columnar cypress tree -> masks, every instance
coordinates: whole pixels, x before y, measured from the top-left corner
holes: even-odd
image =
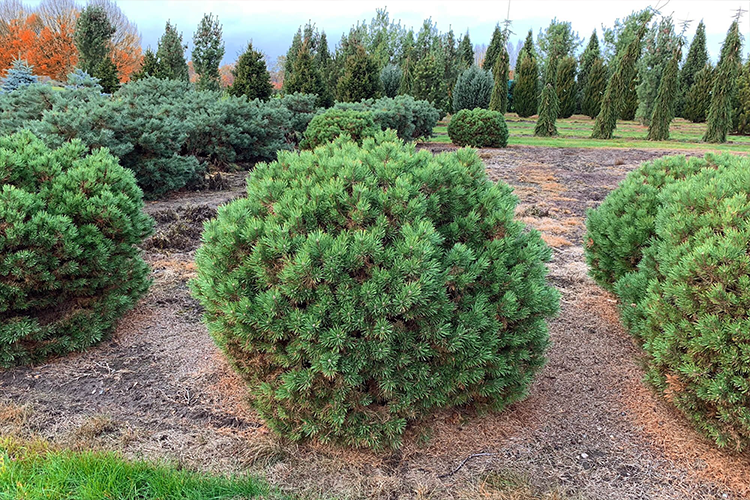
[[[508,84],[509,62],[509,55],[503,46],[500,54],[496,59],[493,71],[494,81],[489,108],[490,110],[497,111],[504,114],[507,110],[508,106]]]
[[[183,81],[189,81],[188,68],[184,53],[187,47],[182,41],[182,34],[177,32],[176,27],[171,25],[169,21],[166,24],[164,33],[158,42],[158,46],[156,56],[159,62],[159,70],[157,75],[159,78]]]
[[[545,85],[540,98],[538,117],[534,132],[534,136],[546,137],[557,136],[558,132],[555,124],[559,111],[559,101],[555,90],[551,83],[547,82]]]
[[[707,119],[707,129],[703,138],[704,142],[719,143],[726,142],[726,137],[732,126],[732,102],[733,96],[737,89],[737,77],[741,62],[741,38],[739,32],[738,22],[735,20],[732,24],[723,45],[720,59],[717,67]]]
[[[145,50],[140,69],[131,76],[131,81],[137,81],[150,76],[156,76],[159,71],[159,62],[153,50],[150,47]]]
[[[647,138],[648,140],[661,141],[669,139],[669,130],[670,124],[674,116],[674,106],[676,97],[679,63],[681,59],[681,50],[677,49],[674,53],[663,73],[651,119]]]
[[[521,61],[518,72],[515,76],[514,103],[515,110],[519,117],[528,117],[534,115],[538,109],[538,70],[536,60],[534,56],[522,51],[519,57]]]
[[[96,77],[99,81],[99,85],[101,85],[103,92],[111,94],[115,92],[120,88],[119,75],[117,67],[110,57],[106,57],[96,69]]]
[[[688,92],[685,99],[685,105],[683,109],[683,117],[695,123],[701,123],[705,122],[710,102],[714,79],[714,70],[709,61],[705,67],[695,75],[695,80]]]
[[[594,61],[589,71],[586,81],[586,86],[584,89],[583,99],[581,105],[581,112],[593,119],[599,114],[601,107],[601,102],[607,86],[607,69],[602,58],[598,57]]]
[[[25,61],[16,58],[11,68],[7,70],[6,78],[0,79],[0,92],[11,92],[17,89],[37,82],[37,77],[33,73],[33,68]]]
[[[602,99],[600,112],[596,119],[591,138],[602,139],[611,139],[615,128],[618,116],[623,106],[624,100],[634,78],[636,63],[641,51],[641,42],[646,31],[646,24],[643,22],[633,38],[628,44],[623,55],[617,63],[617,67],[610,79]]]
[[[376,62],[366,51],[363,45],[359,44],[356,48],[354,53],[348,57],[345,63],[344,72],[338,82],[337,91],[338,100],[344,102],[358,102],[364,99],[374,98],[381,90],[379,73]]]
[[[697,75],[699,71],[703,70],[708,62],[708,54],[706,44],[705,26],[702,19],[697,28],[695,36],[692,41],[689,49],[685,63],[680,72],[679,78],[678,97],[676,107],[676,115],[687,118],[684,115],[684,110],[687,103],[687,95],[696,80]]]
[[[505,40],[503,33],[498,25],[496,25],[489,45],[485,54],[485,58],[483,62],[482,69],[491,71],[494,66],[496,59],[504,48]]]
[[[110,53],[110,41],[116,29],[107,17],[107,13],[101,6],[93,5],[88,5],[81,12],[76,23],[74,38],[79,57],[78,67],[84,71],[94,76],[98,67]]]
[[[575,112],[577,104],[577,90],[575,77],[576,75],[576,59],[570,56],[566,56],[560,60],[557,66],[557,70],[555,91],[559,100],[559,118],[569,118]]]
[[[199,90],[220,90],[220,83],[219,66],[225,52],[225,47],[222,38],[222,27],[218,19],[211,14],[204,15],[193,38],[194,47],[191,55],[195,72],[198,76],[197,86]]]
[[[588,79],[596,60],[601,58],[601,52],[598,37],[595,29],[590,38],[587,46],[580,58],[579,63],[579,71],[577,77],[577,109],[586,114],[583,108],[584,95],[587,87]]]
[[[230,95],[236,96],[245,95],[249,100],[258,99],[265,101],[273,94],[273,88],[268,70],[262,54],[254,49],[250,41],[244,53],[240,55],[236,65],[232,70],[234,81],[227,90]]]
[[[470,39],[469,32],[468,29],[466,33],[462,38],[459,44],[458,50],[459,64],[459,68],[463,70],[471,67],[474,63],[475,54],[474,52],[474,48]]]

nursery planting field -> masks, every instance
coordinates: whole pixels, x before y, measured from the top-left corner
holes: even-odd
[[[642,162],[670,153],[666,150],[514,146],[501,150],[479,150],[491,178],[511,184],[520,200],[517,212],[525,223],[539,230],[553,250],[549,279],[562,293],[560,314],[550,322],[551,345],[548,364],[538,376],[527,399],[496,415],[446,409],[408,431],[402,450],[394,452],[353,451],[315,444],[291,444],[275,436],[244,403],[244,385],[215,347],[201,320],[201,309],[188,290],[187,283],[195,274],[194,256],[204,221],[213,216],[218,206],[244,193],[244,173],[224,174],[229,186],[221,191],[187,192],[145,206],[157,223],[156,234],[142,246],[155,280],[148,295],[121,321],[113,337],[85,353],[68,356],[34,367],[21,367],[0,372],[0,433],[27,437],[38,436],[70,448],[118,450],[126,456],[165,459],[193,469],[227,473],[251,470],[285,492],[308,496],[382,498],[630,498],[691,499],[750,497],[750,456],[721,451],[694,432],[688,422],[642,382],[638,348],[620,326],[615,298],[595,285],[587,275],[582,248],[586,209],[597,206],[627,173]],[[454,149],[449,145],[432,143],[422,145],[436,153]]]

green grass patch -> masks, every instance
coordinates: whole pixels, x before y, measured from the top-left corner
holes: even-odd
[[[535,137],[533,133],[537,118],[518,118],[514,113],[507,113],[506,118],[510,135],[508,143],[512,145],[579,148],[626,148],[649,149],[692,150],[745,153],[750,153],[750,136],[729,136],[729,142],[722,144],[708,144],[701,141],[707,124],[696,124],[679,118],[674,120],[670,128],[670,141],[646,141],[648,128],[634,121],[618,121],[614,139],[602,140],[590,138],[594,120],[577,115],[567,119],[558,119],[556,123],[559,133],[558,137],[551,138]],[[428,142],[446,144],[452,143],[447,133],[448,117],[434,128],[434,137]]]
[[[0,499],[100,500],[105,499],[130,500],[154,500],[158,499],[195,500],[246,499],[264,496],[268,499],[269,489],[260,480],[248,476],[228,477],[213,476],[177,469],[173,466],[139,461],[128,461],[112,453],[90,452],[75,452],[54,450],[42,441],[21,442],[8,438],[0,438]]]

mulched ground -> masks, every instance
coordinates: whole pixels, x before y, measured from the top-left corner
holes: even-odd
[[[187,282],[196,273],[192,261],[203,221],[213,216],[218,205],[243,194],[243,174],[227,175],[227,190],[184,194],[148,204],[146,209],[157,221],[157,233],[144,244],[144,253],[153,270],[154,283],[146,299],[122,320],[113,337],[96,348],[41,365],[0,372],[0,433],[39,435],[73,448],[97,447],[120,450],[128,456],[170,459],[190,467],[221,472],[252,471],[266,475],[272,483],[288,491],[315,495],[381,498],[534,498],[550,491],[573,498],[662,499],[742,498],[750,495],[750,456],[722,452],[693,432],[683,418],[642,384],[638,349],[619,325],[615,299],[587,278],[582,247],[586,209],[597,205],[616,184],[641,162],[669,153],[664,151],[513,147],[502,150],[480,150],[491,178],[512,184],[520,201],[517,213],[526,223],[540,230],[554,251],[549,280],[563,292],[560,315],[549,323],[552,340],[548,364],[532,387],[529,398],[500,414],[477,415],[464,411],[443,411],[410,432],[401,451],[377,453],[338,449],[314,444],[292,445],[274,436],[244,403],[242,384],[218,353],[202,323],[199,304],[190,297]],[[504,496],[492,485],[519,476],[530,487],[523,496]],[[467,456],[483,453],[446,478]],[[425,146],[437,153],[451,147]]]

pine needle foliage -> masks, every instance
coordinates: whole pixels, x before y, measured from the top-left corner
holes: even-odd
[[[472,66],[461,73],[456,83],[453,93],[453,112],[455,113],[463,109],[488,108],[491,100],[493,85],[493,80],[492,73],[477,66]]]
[[[508,109],[508,92],[509,70],[509,55],[504,46],[496,59],[495,65],[493,68],[493,74],[494,80],[489,107],[490,110],[499,112],[504,114]]]
[[[677,96],[678,74],[678,67],[681,56],[681,52],[679,49],[674,51],[673,55],[663,72],[652,114],[650,121],[647,138],[648,140],[661,141],[669,140],[669,128],[674,116],[675,101]]]
[[[732,128],[732,101],[737,90],[737,78],[741,65],[741,54],[742,40],[739,32],[738,21],[733,21],[723,45],[720,59],[716,69],[710,104],[707,115],[707,128],[702,140],[711,143],[726,143],[726,137]]]
[[[468,146],[480,148],[490,147],[495,148],[503,148],[507,146],[509,132],[503,114],[497,111],[476,108],[472,110],[464,109],[453,115],[448,125],[447,130],[452,143],[458,146]]]
[[[514,102],[514,108],[519,117],[529,117],[537,113],[538,109],[538,86],[539,76],[538,69],[535,57],[522,52],[520,56],[521,60],[518,71],[515,75]]]
[[[548,337],[545,319],[557,311],[558,293],[544,281],[550,252],[537,233],[513,219],[517,201],[508,185],[489,181],[477,152],[467,149],[436,156],[399,141],[394,132],[382,132],[358,145],[343,138],[310,152],[280,154],[277,162],[257,166],[248,179],[248,196],[221,207],[217,218],[207,224],[196,260],[199,274],[190,286],[204,308],[210,334],[248,384],[251,402],[272,429],[294,440],[309,438],[360,447],[398,447],[408,424],[442,407],[469,406],[499,410],[524,397],[533,378],[543,364]]]
[[[547,83],[542,92],[540,99],[538,117],[534,132],[534,136],[545,137],[557,136],[558,132],[556,126],[556,120],[559,113],[559,101],[555,90],[551,83]]]
[[[68,142],[57,150],[50,150],[28,130],[10,136],[0,137],[0,367],[37,362],[52,356],[85,349],[101,341],[111,332],[116,322],[145,292],[149,285],[149,271],[136,246],[152,231],[152,220],[142,212],[142,195],[131,172],[123,167],[104,149],[87,156],[85,146],[79,141]]]
[[[440,113],[431,103],[423,100],[415,100],[412,96],[404,95],[393,98],[368,99],[355,103],[336,103],[334,107],[338,109],[370,112],[374,121],[382,130],[393,129],[401,140],[409,141],[432,137],[434,127],[439,119]]]
[[[694,175],[705,168],[716,168],[718,159],[724,158],[709,155],[704,158],[666,157],[644,163],[637,169],[631,172],[619,186],[609,194],[598,208],[587,212],[585,244],[585,254],[591,276],[599,285],[608,290],[613,291],[615,283],[625,275],[636,270],[643,256],[643,250],[655,234],[655,219],[661,204],[659,193],[668,185]]]
[[[366,137],[372,137],[380,130],[375,124],[371,113],[367,111],[357,111],[332,108],[313,118],[304,134],[305,138],[300,147],[306,149],[313,149],[321,145],[328,143],[345,134],[353,141],[360,145]]]
[[[637,272],[631,273],[616,283],[615,290],[620,298],[622,321],[646,351],[647,380],[692,421],[696,428],[719,445],[737,451],[746,450],[750,444],[750,376],[750,329],[747,324],[750,304],[750,197],[747,187],[750,183],[750,160],[724,155],[716,158],[717,167],[706,169],[684,180],[667,185],[659,196],[661,206],[654,221],[655,235],[647,246]]]
[[[402,70],[397,66],[393,64],[388,64],[380,71],[380,80],[384,96],[387,97],[392,98],[397,96],[402,77]]]

